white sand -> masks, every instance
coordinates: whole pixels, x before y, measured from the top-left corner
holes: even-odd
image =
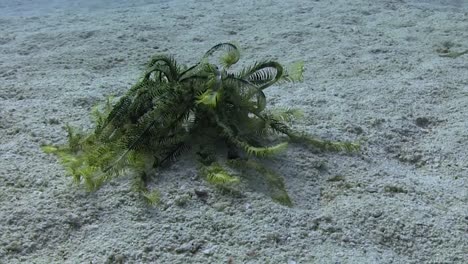
[[[256,1],[133,1],[132,5],[109,1],[96,4],[90,0],[71,5],[72,1],[0,1],[0,263],[173,263],[468,263],[468,121],[468,54],[453,59],[439,56],[445,44],[453,52],[468,49],[468,0],[295,1],[260,0]],[[128,179],[124,178],[90,194],[73,184],[55,157],[42,153],[40,145],[66,143],[65,123],[91,128],[89,109],[110,94],[121,95],[135,82],[149,57],[158,52],[175,54],[180,63],[195,63],[213,44],[236,40],[243,49],[243,61],[248,64],[260,59],[276,59],[285,64],[300,59],[306,62],[305,82],[268,88],[269,106],[294,106],[304,110],[306,118],[296,123],[297,128],[328,139],[364,141],[362,155],[316,154],[301,146],[291,146],[286,153],[275,158],[272,166],[282,174],[295,204],[292,209],[280,206],[254,187],[244,190],[245,197],[237,198],[221,194],[196,176],[196,169],[190,160],[182,159],[154,181],[162,193],[164,206],[149,209],[130,189]],[[210,196],[205,204],[193,194],[195,189],[206,189]],[[177,204],[186,198],[185,206]]]

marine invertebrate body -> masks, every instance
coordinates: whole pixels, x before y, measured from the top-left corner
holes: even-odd
[[[228,170],[226,166],[248,168],[264,176],[267,183],[271,188],[274,198],[284,204],[291,204],[281,177],[264,167],[259,159],[275,154],[286,147],[289,141],[302,142],[324,150],[357,150],[359,145],[348,142],[334,142],[317,139],[303,133],[296,132],[289,128],[285,121],[289,118],[294,118],[296,111],[289,109],[282,112],[273,111],[266,108],[267,101],[263,91],[272,85],[285,81],[302,81],[303,63],[299,62],[286,69],[277,61],[266,61],[258,62],[238,72],[230,72],[231,66],[237,63],[240,58],[239,48],[231,43],[221,43],[208,50],[199,62],[190,67],[178,65],[172,56],[160,55],[153,57],[147,66],[140,80],[124,95],[114,103],[109,98],[106,104],[93,110],[96,123],[95,129],[91,132],[79,133],[67,125],[69,143],[64,146],[45,146],[44,150],[58,155],[65,166],[77,182],[82,183],[90,190],[95,190],[105,182],[130,170],[134,175],[134,187],[150,202],[157,202],[157,192],[148,190],[145,184],[150,177],[150,171],[176,159],[184,151],[191,150],[197,155],[200,166],[200,173],[210,182],[224,189],[231,189],[240,179]],[[228,161],[224,162],[218,158],[217,149],[220,144],[228,151]],[[282,134],[287,138],[278,143],[271,143],[267,135]]]

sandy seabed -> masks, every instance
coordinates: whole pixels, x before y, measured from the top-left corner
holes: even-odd
[[[111,1],[0,1],[0,263],[388,263],[468,263],[468,54],[454,58],[442,56],[468,50],[468,4],[467,0],[283,1],[270,0],[246,1],[133,1],[132,5]],[[227,41],[236,41],[243,49],[243,61],[249,63],[263,59],[276,59],[284,64],[302,59],[306,65],[304,82],[272,87],[266,91],[269,106],[296,107],[304,110],[305,118],[294,123],[296,128],[327,139],[361,141],[364,149],[358,154],[314,153],[304,147],[294,145],[273,159],[272,166],[283,175],[294,204],[292,208],[281,206],[253,186],[246,187],[241,198],[221,194],[198,177],[193,163],[184,157],[154,179],[162,195],[162,206],[149,208],[131,191],[128,177],[113,181],[94,193],[88,193],[73,183],[55,157],[43,153],[39,147],[44,144],[62,144],[66,142],[65,123],[91,129],[90,108],[111,94],[121,95],[135,82],[148,59],[156,53],[174,54],[180,63],[195,63],[212,45]],[[206,202],[196,197],[194,190],[208,191]]]

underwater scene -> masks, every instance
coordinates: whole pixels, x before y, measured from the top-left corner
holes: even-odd
[[[0,0],[0,264],[21,263],[228,263],[282,263],[286,264],[313,263],[468,263],[468,0],[296,0],[221,1],[191,0]]]

